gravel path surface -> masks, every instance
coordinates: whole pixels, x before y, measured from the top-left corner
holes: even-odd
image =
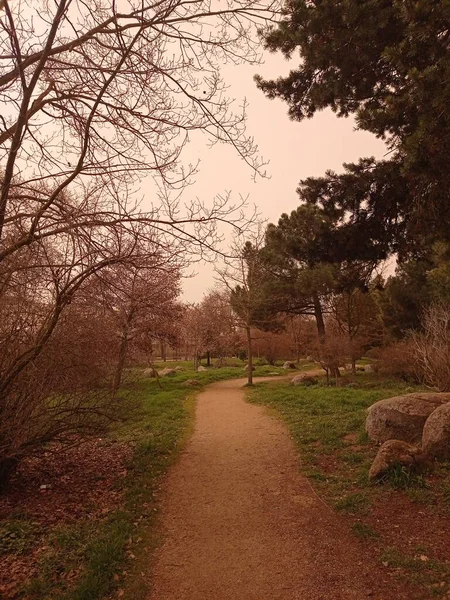
[[[408,599],[406,593],[399,591],[380,565],[364,551],[363,546],[349,533],[347,525],[316,496],[305,477],[300,473],[297,453],[285,427],[262,408],[244,402],[243,379],[213,384],[198,396],[195,431],[182,456],[169,475],[163,491],[162,519],[165,542],[157,552],[153,572],[154,588],[150,600],[360,600],[368,598],[375,600]]]

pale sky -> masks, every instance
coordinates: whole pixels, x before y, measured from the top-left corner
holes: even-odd
[[[262,157],[269,162],[267,169],[270,179],[258,179],[257,183],[252,181],[252,171],[239,157],[233,148],[222,145],[209,149],[201,143],[192,144],[188,151],[189,160],[195,161],[198,157],[201,162],[196,182],[186,193],[206,200],[230,190],[237,200],[239,194],[249,197],[249,201],[257,206],[263,218],[275,223],[283,212],[290,212],[298,206],[298,197],[295,191],[300,180],[310,176],[321,176],[328,168],[340,172],[344,162],[353,162],[364,156],[382,157],[386,152],[385,144],[367,132],[355,131],[353,119],[339,119],[330,111],[324,111],[311,120],[299,123],[290,120],[287,115],[287,105],[280,100],[269,100],[257,89],[252,77],[256,72],[266,78],[273,78],[288,72],[289,66],[282,56],[267,53],[264,64],[227,67],[221,72],[229,88],[229,94],[240,105],[244,97],[248,100],[248,133],[254,137]],[[204,293],[214,286],[214,274],[212,264],[195,265],[196,276],[184,281],[183,299],[189,302],[200,301]]]

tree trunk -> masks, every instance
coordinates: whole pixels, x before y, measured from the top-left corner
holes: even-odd
[[[248,385],[252,385],[253,383],[253,361],[252,346],[251,331],[250,327],[246,327],[247,339],[248,367],[247,365],[248,371]]]
[[[166,345],[164,341],[165,340],[160,340],[161,356],[162,361],[165,362],[166,362],[167,359],[166,354]]]
[[[211,355],[210,351],[207,351],[206,355],[207,363],[206,363],[209,368],[211,365]]]
[[[356,359],[352,356],[351,360],[352,374],[355,375],[356,373]]]
[[[128,326],[123,333],[119,351],[119,356],[114,377],[112,390],[114,395],[116,394],[121,384],[123,370],[125,365],[125,361],[128,347]]]
[[[0,460],[0,492],[4,490],[9,482],[10,478],[18,464],[18,460],[15,458],[5,458]]]
[[[313,295],[314,309],[314,313],[316,321],[317,329],[320,343],[323,344],[325,341],[326,334],[325,331],[325,327],[322,308],[318,295],[316,293]]]

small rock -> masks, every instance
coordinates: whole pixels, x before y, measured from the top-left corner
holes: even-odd
[[[155,378],[157,375],[157,373],[155,369],[151,367],[146,369],[143,372],[143,376],[149,378]]]
[[[176,374],[176,373],[175,369],[169,368],[167,367],[162,370],[158,372],[158,374],[160,377],[169,376]]]
[[[389,471],[393,467],[397,465],[406,466],[416,471],[423,470],[428,464],[426,457],[419,448],[401,440],[387,440],[380,448],[373,462],[369,472],[369,479],[374,480],[379,479]]]
[[[295,369],[297,368],[295,363],[291,361],[286,361],[283,365],[283,367],[282,368],[287,370],[290,369]]]
[[[192,379],[188,379],[182,384],[186,387],[195,387],[201,384],[196,380]]]
[[[318,383],[318,379],[314,377],[302,374],[299,374],[291,379],[291,384],[296,385],[310,386],[319,384]]]
[[[197,372],[206,372],[207,370],[207,368],[201,365],[197,368]]]

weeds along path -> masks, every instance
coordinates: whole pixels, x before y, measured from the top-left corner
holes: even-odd
[[[373,558],[367,556],[362,546],[340,521],[338,516],[320,501],[300,472],[296,451],[285,427],[262,408],[244,402],[243,379],[213,384],[198,396],[195,431],[179,461],[168,476],[163,492],[162,521],[165,542],[156,554],[152,578],[154,583],[151,600],[359,600],[367,598],[375,600],[406,599]]]

